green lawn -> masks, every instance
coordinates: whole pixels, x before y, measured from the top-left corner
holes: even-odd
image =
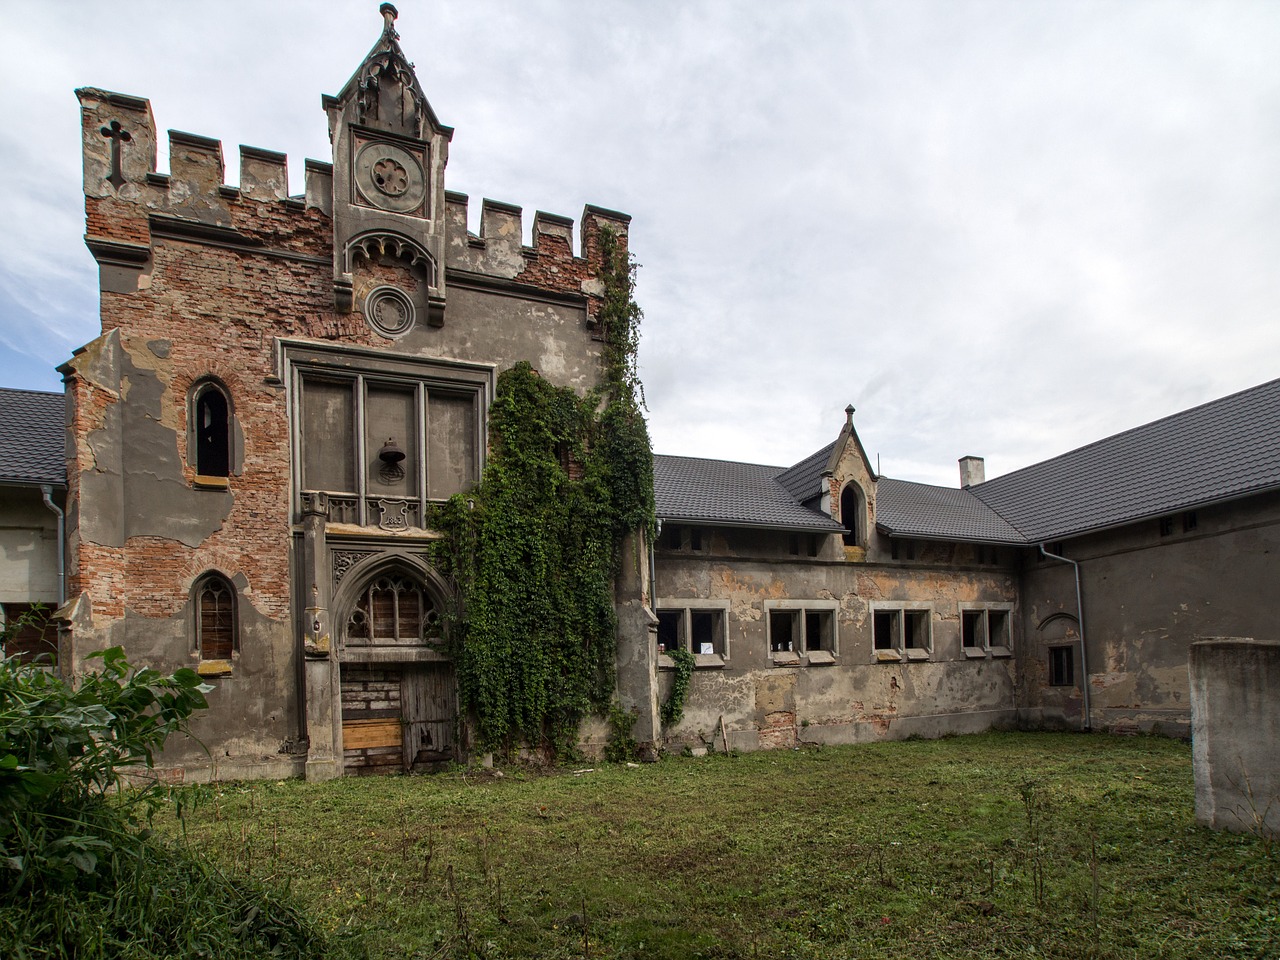
[[[638,767],[604,765],[539,774],[507,768],[504,777],[478,771],[429,776],[347,779],[313,786],[298,781],[216,785],[202,790],[203,802],[185,818],[186,842],[230,873],[281,882],[327,927],[373,957],[509,957],[678,958],[1187,957],[1280,957],[1280,857],[1254,838],[1213,833],[1195,825],[1190,747],[1163,739],[1051,734],[993,734],[951,739],[668,760]]]

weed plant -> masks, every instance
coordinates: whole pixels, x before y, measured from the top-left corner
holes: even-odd
[[[672,759],[639,767],[604,765],[537,774],[519,769],[351,779],[313,785],[294,781],[218,785],[212,802],[187,818],[189,848],[245,879],[287,879],[324,931],[348,931],[372,957],[824,958],[1260,958],[1280,956],[1280,886],[1276,863],[1256,838],[1211,832],[1194,824],[1190,751],[1186,744],[1160,739],[1055,734],[993,734],[974,737]]]

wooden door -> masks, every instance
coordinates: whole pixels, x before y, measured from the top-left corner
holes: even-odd
[[[404,667],[400,695],[403,714],[403,764],[406,771],[431,769],[457,759],[456,738],[457,714],[455,681],[452,664],[438,662]]]

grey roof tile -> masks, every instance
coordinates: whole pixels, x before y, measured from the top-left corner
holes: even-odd
[[[656,511],[658,518],[712,525],[737,526],[820,532],[841,532],[843,527],[826,515],[801,505],[777,480],[784,471],[781,467],[696,458],[654,455],[654,478]]]
[[[63,394],[0,388],[0,482],[64,485],[66,464],[65,443],[65,403]]]
[[[1277,379],[1129,430],[970,488],[971,492],[1033,542],[1059,538],[1280,487],[1280,383]]]
[[[777,478],[778,482],[796,500],[801,503],[821,497],[820,480],[835,446],[836,440],[829,444],[781,473]]]
[[[1025,540],[1018,531],[968,490],[945,487],[881,477],[876,486],[876,525],[895,536],[1006,543],[1020,543]]]

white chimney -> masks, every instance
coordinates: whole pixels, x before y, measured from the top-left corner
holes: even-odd
[[[975,456],[966,456],[959,459],[960,479],[962,489],[985,482],[985,471],[984,458]]]

